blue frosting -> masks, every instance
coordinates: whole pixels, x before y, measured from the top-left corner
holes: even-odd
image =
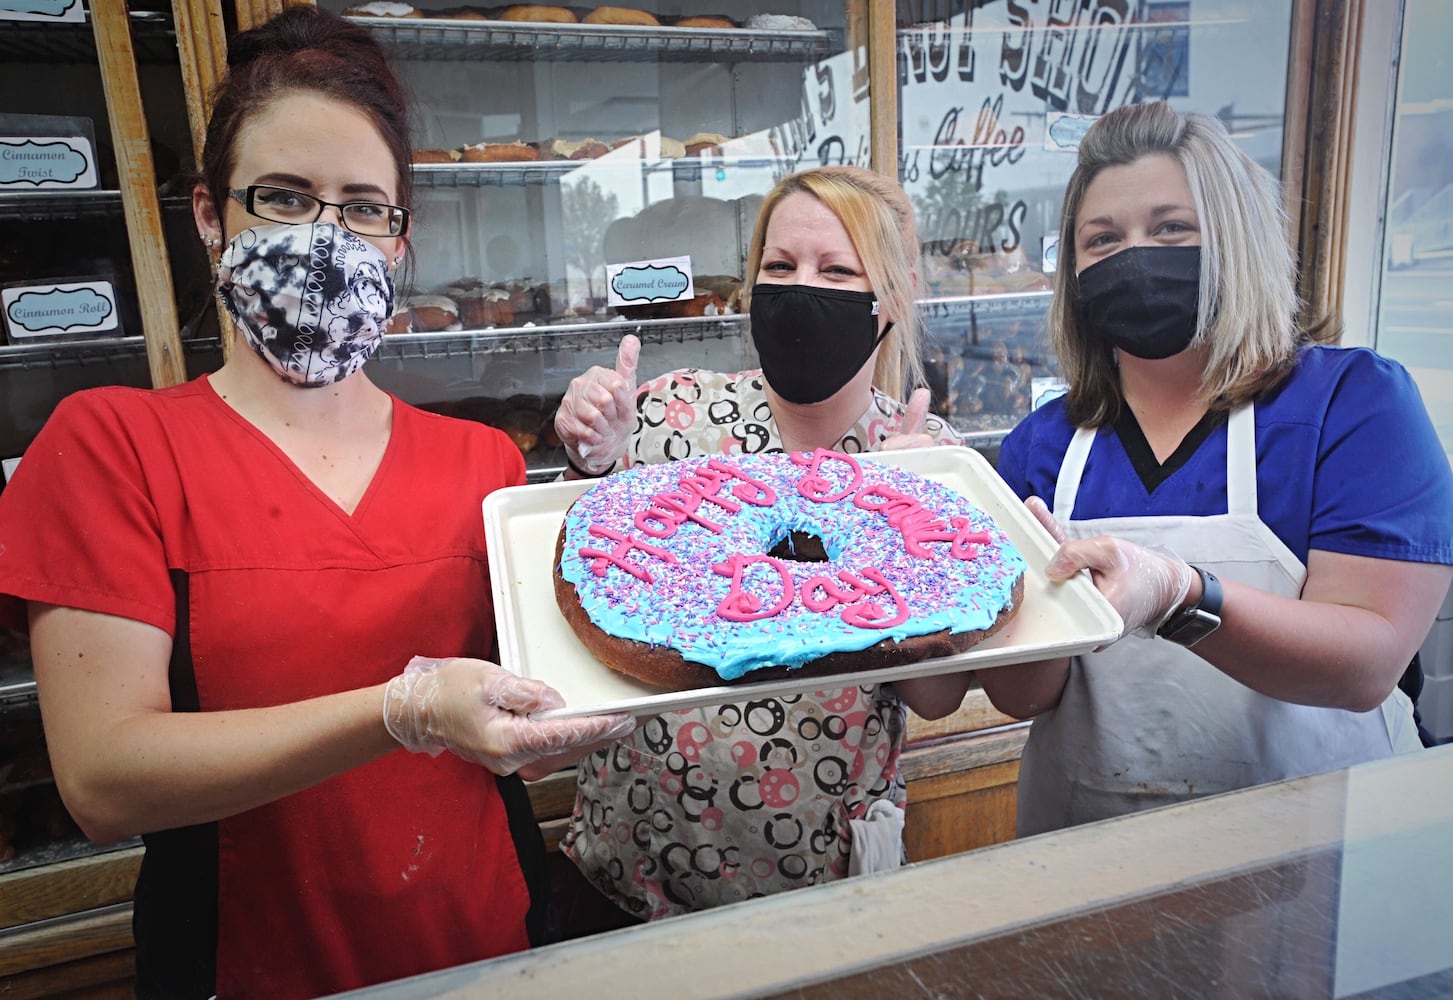
[[[727,681],[764,667],[798,666],[831,653],[860,651],[889,638],[898,640],[947,630],[957,633],[986,629],[1012,600],[1013,587],[1026,568],[1022,556],[990,517],[954,490],[898,467],[820,451],[814,456],[760,455],[636,466],[594,484],[567,512],[560,572],[573,586],[592,622],[611,635],[678,651],[686,660],[712,667]],[[717,612],[733,593],[732,556],[761,557],[793,531],[820,537],[830,562],[750,559],[738,570],[736,604],[752,615],[787,601],[781,612],[749,621],[732,621]],[[969,531],[989,533],[989,544],[971,545],[962,559],[949,539],[927,542],[918,556],[904,548],[905,526],[892,523],[881,503],[896,492],[919,502],[900,503],[944,537]],[[709,463],[724,463],[776,491],[776,502],[764,508],[735,498],[733,489],[751,497],[757,490],[738,477],[698,479],[696,491],[682,489],[683,480],[699,476]],[[803,496],[799,488],[815,456],[822,480],[818,495],[846,490],[860,468],[862,481],[844,501],[822,502]],[[666,497],[682,501],[693,516],[681,521],[636,518]],[[618,562],[580,552],[610,553],[622,545],[616,538],[629,540]],[[882,628],[866,626],[897,617],[902,608],[908,620]],[[881,578],[893,592],[866,594]],[[837,601],[828,597],[824,577],[841,591]],[[617,533],[611,539],[590,535],[592,526]]]

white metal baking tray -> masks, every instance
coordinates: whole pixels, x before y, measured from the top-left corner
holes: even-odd
[[[591,483],[582,480],[521,486],[496,491],[482,502],[502,665],[519,674],[544,681],[560,691],[567,705],[541,716],[570,716],[612,711],[656,714],[675,709],[734,703],[761,695],[833,688],[990,667],[1087,652],[1119,636],[1121,618],[1084,575],[1052,585],[1042,572],[1057,544],[979,453],[967,447],[935,447],[858,456],[900,465],[957,490],[995,518],[1023,554],[1028,565],[1021,611],[1000,633],[966,653],[896,667],[803,679],[790,677],[669,692],[628,678],[600,663],[577,638],[558,609],[554,595],[552,558],[566,509]]]

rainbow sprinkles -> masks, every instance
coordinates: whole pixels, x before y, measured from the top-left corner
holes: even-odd
[[[949,487],[894,466],[820,449],[814,452],[706,458],[633,467],[594,484],[566,513],[560,570],[594,625],[618,638],[674,649],[686,660],[711,667],[726,681],[765,667],[796,667],[832,653],[860,651],[881,642],[942,632],[961,633],[987,629],[1014,599],[1014,586],[1025,570],[1025,560],[992,518]],[[801,558],[793,536],[820,539],[826,561]]]

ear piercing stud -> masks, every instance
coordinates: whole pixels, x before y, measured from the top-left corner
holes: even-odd
[[[211,236],[203,237],[203,242],[206,247],[210,249],[215,249],[221,246],[221,242],[220,238]]]

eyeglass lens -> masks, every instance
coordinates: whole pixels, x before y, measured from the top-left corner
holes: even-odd
[[[313,221],[321,216],[324,203],[314,196],[288,189],[258,185],[252,188],[250,212],[262,218],[281,223],[304,223]],[[351,202],[338,205],[345,227],[359,235],[392,236],[401,234],[407,216],[403,209],[388,204],[368,202]]]

